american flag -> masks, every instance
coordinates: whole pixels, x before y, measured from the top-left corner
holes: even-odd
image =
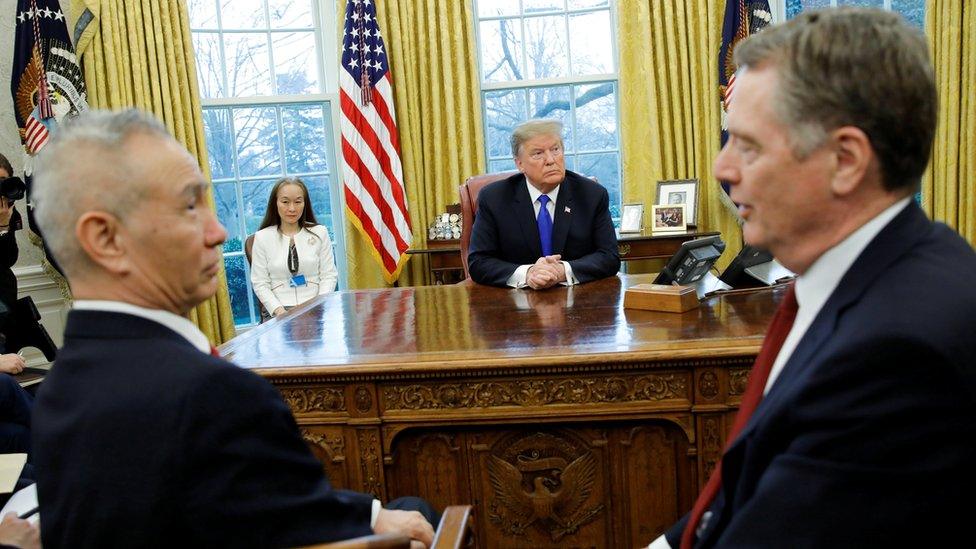
[[[720,142],[723,147],[728,138],[726,116],[729,102],[734,88],[736,67],[733,61],[733,53],[737,44],[751,34],[758,32],[771,23],[771,11],[767,0],[726,0],[721,44],[718,61],[719,83],[719,97],[722,109],[722,117]],[[729,186],[722,181],[723,193],[721,197],[731,211],[736,213],[737,209],[729,197]]]
[[[407,257],[405,253],[411,241],[411,230],[404,189],[398,136],[393,103],[392,83],[385,46],[376,18],[375,6],[371,0],[347,0],[340,76],[340,99],[344,192],[347,208],[353,222],[375,250],[387,282],[395,281]]]

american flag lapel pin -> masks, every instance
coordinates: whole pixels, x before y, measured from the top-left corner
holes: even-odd
[[[565,213],[569,214],[570,212],[571,214],[571,208],[567,206],[564,209]]]

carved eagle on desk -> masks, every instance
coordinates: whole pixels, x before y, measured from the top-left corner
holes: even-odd
[[[507,527],[502,526],[512,534],[519,534],[536,521],[548,522],[553,541],[557,541],[567,534],[573,533],[602,509],[602,505],[584,512],[579,511],[591,493],[596,475],[596,463],[592,453],[586,453],[553,474],[555,479],[539,474],[532,479],[533,489],[529,492],[522,486],[523,472],[509,462],[491,455],[488,462],[489,479],[495,495],[495,501],[492,506],[504,508],[509,516]]]

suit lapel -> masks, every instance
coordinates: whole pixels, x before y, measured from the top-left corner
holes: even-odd
[[[573,199],[573,183],[570,179],[570,172],[567,171],[566,177],[559,187],[559,191],[555,207],[553,223],[552,246],[552,250],[554,254],[562,254],[564,251],[572,218],[571,217],[571,207]]]
[[[523,234],[523,241],[526,242],[534,258],[539,258],[542,254],[540,237],[533,204],[527,189],[527,181],[523,175],[514,179],[512,193],[513,197],[512,201],[514,218],[517,219]]]
[[[871,283],[930,231],[932,224],[913,201],[889,223],[868,245],[851,266],[816,317],[791,355],[773,386],[751,417],[748,423],[729,451],[738,446],[757,425],[761,423],[764,417],[789,404],[788,395],[792,393],[791,389],[805,377],[810,365],[816,361],[816,353],[826,345],[834,334],[838,319],[845,310],[857,302]]]

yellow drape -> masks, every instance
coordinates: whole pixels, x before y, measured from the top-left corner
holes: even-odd
[[[415,248],[425,247],[427,228],[436,214],[446,211],[446,205],[459,202],[457,187],[467,176],[485,172],[483,128],[472,1],[414,0],[378,0],[375,4],[393,75],[394,98],[401,148],[403,174]],[[347,257],[350,288],[373,288],[386,286],[380,267],[369,251],[369,244],[346,218]],[[399,282],[400,286],[430,284],[425,260],[413,255],[402,272]],[[337,5],[338,22],[342,25],[346,1],[338,0]]]
[[[647,214],[655,201],[656,181],[662,179],[699,178],[698,229],[720,231],[728,247],[720,262],[724,267],[741,247],[741,232],[735,216],[720,202],[721,189],[712,174],[712,165],[719,150],[721,111],[719,104],[717,66],[724,0],[617,0],[619,64],[623,202],[642,202]]]
[[[209,181],[209,168],[194,55],[189,28],[189,19],[185,0],[159,2],[152,0],[72,0],[71,12],[75,20],[91,20],[75,46],[85,74],[89,105],[93,108],[114,109],[133,107],[153,113],[198,160],[205,176]],[[190,317],[215,345],[235,336],[225,273],[221,268],[217,294],[192,311]],[[213,208],[213,198],[211,193],[208,199]]]
[[[933,59],[940,104],[938,125],[931,162],[923,180],[922,199],[924,208],[932,218],[947,223],[976,247],[976,152],[976,36],[976,1],[960,2],[956,0],[927,0],[926,5],[926,30]]]

